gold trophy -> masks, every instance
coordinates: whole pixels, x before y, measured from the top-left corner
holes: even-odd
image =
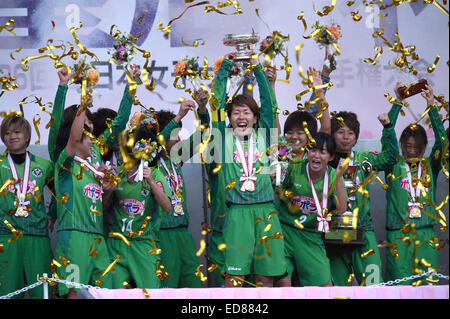
[[[342,214],[335,214],[331,216],[330,231],[325,234],[324,242],[329,245],[337,244],[342,245],[341,244],[359,246],[364,245],[364,241],[362,239],[362,233],[363,229],[358,224],[357,217],[353,215],[352,199],[350,201],[349,206],[349,210]],[[365,174],[369,174],[372,170],[372,166],[366,157],[361,164],[357,164],[347,168],[343,175],[344,183],[345,187],[346,187],[349,199],[353,198],[359,187],[359,181],[357,181],[357,177],[361,169]]]

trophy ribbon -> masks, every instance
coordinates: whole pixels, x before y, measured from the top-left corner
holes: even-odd
[[[138,168],[138,174],[137,178],[138,177],[137,181],[143,181],[143,171],[144,167],[147,168],[148,166],[148,162],[143,160],[141,160]]]
[[[329,177],[328,168],[326,169],[323,180],[322,197],[322,202],[320,202],[313,182],[310,176],[309,171],[309,162],[306,166],[307,175],[317,210],[317,214],[318,226],[317,230],[321,231],[325,233],[329,232],[329,221],[331,221],[331,217],[327,218],[326,219],[325,212],[326,207],[327,209],[328,203]]]
[[[422,216],[422,206],[420,203],[416,202],[416,196],[420,196],[420,188],[418,184],[414,189],[412,182],[412,176],[410,168],[407,163],[405,163],[405,167],[407,171],[407,179],[409,186],[409,191],[411,196],[411,200],[408,203],[409,208],[410,206],[409,213],[409,218],[421,218]],[[417,173],[417,179],[420,180],[421,174],[422,172],[421,167],[421,163],[420,161],[418,166]]]
[[[22,181],[21,183],[17,183],[19,180],[18,173],[13,160],[10,154],[8,152],[8,158],[10,169],[12,176],[16,182],[16,196],[17,194],[18,207],[15,213],[15,216],[22,217],[28,217],[29,214],[26,206],[30,204],[30,200],[27,201],[25,196],[26,194],[30,175],[31,161],[27,151],[26,153]]]
[[[169,168],[168,167],[163,159],[161,158],[160,160],[161,164],[167,173],[169,178],[169,186],[173,194],[171,201],[173,208],[173,215],[175,216],[184,215],[184,211],[181,199],[179,198],[178,193],[179,186],[178,179],[178,175],[174,166],[173,162],[171,161],[170,160],[173,174],[173,179]]]
[[[236,143],[235,143],[238,154],[242,168],[244,174],[240,177],[240,181],[243,182],[239,190],[243,192],[247,191],[252,192],[255,190],[255,184],[257,177],[253,175],[254,169],[254,151],[253,132],[249,138],[248,147],[248,161],[245,155],[244,150],[241,141],[236,136]]]

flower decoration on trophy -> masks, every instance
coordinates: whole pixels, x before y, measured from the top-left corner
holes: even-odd
[[[82,94],[83,101],[86,97],[90,97],[92,94],[92,88],[98,83],[100,75],[95,66],[96,61],[89,63],[87,62],[85,57],[74,64],[73,69],[72,82],[75,84],[79,84],[82,86],[77,91]],[[92,104],[88,106],[92,107]]]
[[[114,37],[115,41],[112,49],[110,49],[106,52],[111,56],[110,63],[112,62],[123,67],[127,74],[131,76],[132,72],[130,66],[134,56],[136,53],[133,40],[137,39],[130,34],[128,36],[122,35],[119,30]],[[142,84],[142,81],[139,76],[135,76],[133,80],[138,84]]]
[[[275,169],[276,182],[275,185],[280,186],[282,181],[286,172],[289,162],[293,158],[292,153],[292,148],[290,143],[286,140],[284,136],[283,136],[278,140],[278,144],[273,144],[270,148],[270,153],[269,157],[270,163],[270,170],[272,173]]]
[[[198,57],[191,57],[186,56],[177,62],[174,68],[174,73],[176,77],[175,84],[176,87],[176,82],[179,78],[188,79],[191,83],[195,90],[199,90],[201,87],[201,83],[199,79],[201,72],[198,61]]]
[[[336,69],[335,64],[335,55],[341,53],[337,45],[338,40],[341,38],[341,28],[339,24],[333,23],[327,26],[321,24],[317,21],[312,27],[315,29],[314,34],[315,41],[318,43],[320,48],[325,47],[326,51],[326,61],[327,59],[326,65],[329,69],[334,70]],[[331,54],[331,57],[328,56]]]
[[[274,35],[270,35],[265,38],[260,44],[260,51],[264,56],[265,65],[266,63],[273,67],[274,65],[274,60],[276,56],[281,55],[285,58],[285,53],[287,49],[287,43],[290,38],[282,36],[275,31]]]

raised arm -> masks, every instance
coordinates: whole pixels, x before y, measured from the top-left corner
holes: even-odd
[[[92,103],[92,99],[86,99],[86,101],[82,101],[82,103],[79,107],[76,115],[71,127],[70,135],[66,147],[66,151],[69,156],[75,156],[78,146],[81,142],[83,134],[83,130],[86,119],[86,110],[88,106]]]
[[[49,130],[48,141],[48,150],[51,162],[56,162],[59,151],[56,148],[56,142],[60,127],[63,123],[64,119],[64,113],[65,103],[68,87],[68,83],[71,77],[64,67],[57,72],[59,79],[59,83],[52,110],[52,118],[53,120]]]
[[[398,143],[395,132],[394,127],[390,121],[388,113],[383,113],[378,116],[378,119],[383,126],[382,137],[381,141],[382,149],[380,153],[370,152],[367,153],[367,158],[372,166],[372,168],[378,171],[383,171],[393,166],[396,162],[397,157],[399,154],[399,150]]]
[[[129,93],[129,87],[127,83],[124,90],[122,99],[118,110],[117,115],[111,123],[111,131],[109,127],[102,133],[108,146],[112,146],[118,139],[120,133],[124,130],[129,119],[133,102],[133,97]],[[137,66],[131,64],[132,74],[132,78],[140,75],[140,72]]]
[[[328,107],[322,111],[322,106],[327,104],[325,96],[326,88],[320,88],[316,90],[319,101],[314,105],[317,105],[317,111],[315,115],[317,116],[317,112],[319,112],[319,108],[322,115],[319,120],[321,125],[320,132],[325,132],[323,133],[331,134],[331,120],[329,111]],[[318,71],[311,67],[308,70],[308,76],[312,75],[314,87],[319,87],[324,84],[323,79],[322,72]],[[314,92],[312,98],[313,96],[315,100]],[[329,77],[328,80],[329,82]]]
[[[421,93],[422,97],[426,100],[427,104],[428,114],[430,118],[431,124],[435,137],[435,141],[430,155],[430,159],[433,173],[436,178],[441,168],[442,155],[444,151],[448,144],[448,138],[444,128],[443,124],[440,119],[438,111],[434,103],[434,96],[432,87],[426,84],[426,89]]]

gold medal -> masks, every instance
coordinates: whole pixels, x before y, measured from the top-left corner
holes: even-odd
[[[15,215],[15,216],[22,217],[27,217],[28,213],[27,208],[25,206],[21,206],[21,204],[17,209]]]
[[[251,192],[253,192],[255,190],[255,186],[253,182],[249,180],[247,182],[246,180],[245,186],[245,190]]]
[[[421,216],[421,208],[418,206],[412,206],[410,210],[410,214],[411,218],[420,218]]]
[[[182,204],[178,203],[174,205],[174,213],[177,215],[181,215],[183,211],[183,207]]]

